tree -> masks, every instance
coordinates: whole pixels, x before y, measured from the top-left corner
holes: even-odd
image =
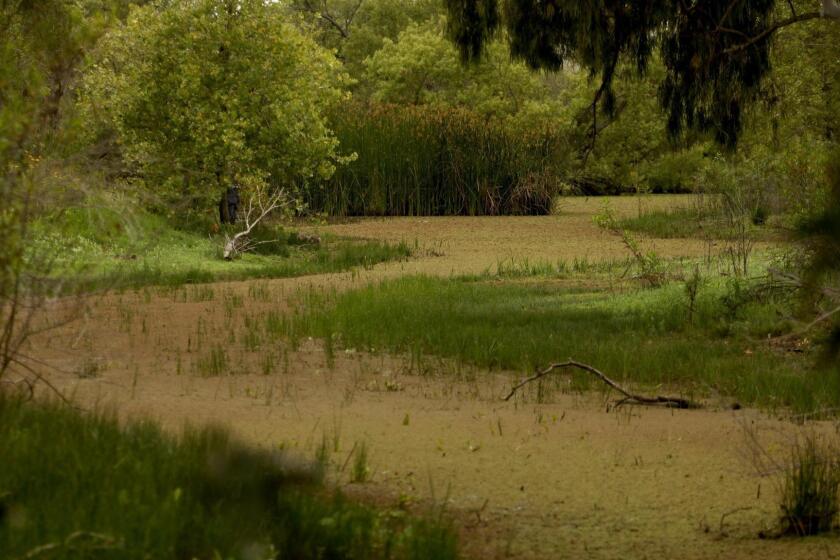
[[[299,14],[306,29],[323,46],[335,50],[338,58],[343,61],[354,78],[361,67],[363,60],[381,48],[385,39],[395,39],[402,30],[411,23],[420,23],[441,15],[441,10],[437,0],[290,0],[288,5],[291,12]]]
[[[84,82],[83,101],[88,117],[115,131],[126,161],[142,174],[148,186],[166,185],[173,198],[192,200],[203,206],[219,193],[219,183],[235,180],[247,187],[261,188],[267,184],[285,188],[287,193],[307,181],[329,177],[342,158],[337,155],[337,142],[327,124],[324,111],[343,98],[344,73],[334,56],[286,22],[279,5],[263,0],[187,0],[162,7],[149,6],[132,11],[126,23],[105,35]]]
[[[42,313],[45,302],[61,290],[60,282],[50,275],[55,255],[47,249],[33,248],[32,222],[47,191],[43,181],[44,169],[57,151],[56,146],[72,139],[72,131],[63,130],[62,110],[67,96],[75,80],[77,68],[86,51],[117,14],[118,8],[126,4],[121,0],[80,0],[73,2],[61,0],[5,0],[0,3],[0,202],[0,353],[0,384],[10,373],[29,383],[42,378],[32,367],[37,361],[21,352],[34,329],[43,330],[63,320],[59,308],[69,303],[69,299],[54,307],[45,318]]]
[[[392,103],[413,104],[442,104],[467,106],[486,116],[511,116],[520,112],[527,101],[548,103],[548,91],[544,84],[520,62],[512,61],[498,41],[489,46],[487,54],[480,63],[465,69],[460,66],[457,51],[443,34],[443,22],[438,20],[419,24],[410,24],[399,35],[396,41],[385,38],[382,48],[365,60],[366,76],[374,100]]]
[[[494,35],[504,26],[512,55],[523,60],[531,67],[557,71],[570,59],[601,78],[592,105],[593,121],[599,104],[608,115],[615,110],[614,77],[620,61],[632,62],[641,75],[647,70],[650,58],[657,53],[661,58],[666,71],[658,89],[660,104],[667,114],[668,130],[674,137],[689,129],[711,133],[719,143],[733,147],[743,129],[743,108],[758,99],[761,86],[770,69],[770,39],[778,30],[798,22],[822,18],[840,19],[840,6],[833,0],[809,3],[813,9],[804,12],[796,10],[792,1],[786,4],[787,13],[782,13],[776,0],[649,0],[641,3],[612,0],[534,2],[530,0],[445,0],[449,15],[449,32],[466,61],[480,58]]]

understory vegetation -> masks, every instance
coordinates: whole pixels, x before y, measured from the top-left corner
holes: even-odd
[[[456,558],[454,533],[442,518],[414,518],[401,511],[377,511],[354,503],[323,487],[316,467],[281,451],[254,451],[242,445],[221,429],[189,429],[177,440],[150,422],[119,424],[113,414],[81,413],[60,403],[34,405],[0,393],[0,445],[3,467],[0,471],[0,549],[7,558],[49,557],[66,559],[99,558],[128,559],[163,558],[381,558]]]

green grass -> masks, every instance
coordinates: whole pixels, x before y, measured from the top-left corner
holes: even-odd
[[[315,471],[279,453],[256,452],[236,443],[220,430],[187,430],[179,440],[164,434],[154,423],[131,423],[123,427],[110,415],[80,413],[66,406],[24,403],[0,394],[0,557],[48,557],[54,559],[96,559],[335,558],[455,558],[455,537],[448,525],[438,520],[409,517],[403,512],[381,512],[349,502],[339,494],[324,491]]]
[[[298,310],[281,327],[293,340],[312,334],[349,347],[407,352],[413,356],[436,355],[487,368],[518,370],[524,372],[570,357],[593,364],[617,379],[650,386],[665,384],[691,397],[718,393],[734,397],[742,403],[807,411],[840,404],[840,379],[833,372],[811,369],[807,360],[773,351],[763,342],[767,336],[788,331],[791,325],[778,313],[783,303],[766,302],[750,303],[744,282],[718,280],[706,283],[697,296],[690,322],[687,290],[680,282],[649,290],[585,292],[563,289],[553,282],[517,282],[448,280],[424,277],[408,277],[325,298],[311,292],[302,296]]]
[[[32,251],[58,256],[53,267],[53,276],[72,278],[85,290],[108,288],[135,288],[150,285],[176,285],[259,278],[276,278],[345,271],[357,267],[370,267],[378,263],[409,258],[412,250],[406,243],[390,244],[373,241],[359,241],[326,236],[319,244],[304,243],[295,233],[276,226],[266,227],[257,232],[257,237],[276,241],[259,246],[259,252],[246,254],[232,262],[221,259],[222,238],[219,234],[211,236],[175,229],[160,217],[143,212],[137,212],[128,218],[109,210],[94,211],[82,208],[75,208],[41,219],[35,226],[35,241]]]
[[[705,232],[703,223],[696,210],[687,208],[679,208],[671,210],[660,210],[643,212],[634,217],[619,220],[619,227],[635,232],[659,238],[698,238],[703,236]],[[713,234],[713,229],[709,229],[709,234]]]
[[[513,257],[496,262],[495,270],[489,268],[479,275],[473,276],[472,280],[495,278],[512,279],[542,277],[563,277],[585,273],[591,275],[603,274],[630,269],[635,265],[635,261],[631,258],[607,260],[591,260],[586,257],[579,258],[577,257],[570,261],[560,259],[555,262],[543,261],[531,261],[527,258],[517,258]]]
[[[642,211],[636,216],[618,220],[618,227],[657,238],[706,239],[726,239],[735,238],[737,234],[733,227],[717,208],[678,208],[667,210]],[[758,241],[777,241],[785,238],[784,228],[789,228],[790,216],[774,216],[770,224],[748,224],[748,233],[751,240]]]

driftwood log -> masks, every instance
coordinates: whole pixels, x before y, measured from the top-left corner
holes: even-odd
[[[668,396],[658,396],[650,397],[629,392],[602,372],[590,365],[576,361],[570,358],[568,361],[552,364],[534,375],[523,380],[511,388],[510,392],[503,398],[504,402],[510,400],[520,388],[555,372],[569,368],[576,368],[592,374],[603,382],[624,396],[615,403],[615,407],[626,404],[657,405],[674,408],[699,408],[698,404],[684,398]]]

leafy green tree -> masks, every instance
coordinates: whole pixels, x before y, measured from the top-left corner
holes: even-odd
[[[548,103],[548,90],[544,83],[521,63],[511,61],[502,44],[497,42],[489,45],[487,55],[479,64],[465,69],[460,64],[457,50],[443,35],[444,21],[438,20],[419,24],[411,24],[400,33],[396,41],[385,39],[381,49],[365,60],[366,78],[370,85],[372,98],[377,101],[406,104],[440,104],[468,106],[486,116],[511,116],[524,109],[527,101]]]
[[[169,196],[204,203],[218,194],[219,182],[236,180],[255,189],[274,184],[287,190],[311,180],[328,178],[342,158],[337,155],[338,144],[327,124],[324,112],[344,97],[342,87],[347,79],[337,59],[286,21],[281,6],[262,0],[189,0],[159,8],[151,6],[134,10],[125,23],[104,36],[84,83],[83,99],[87,117],[115,131],[126,161],[144,175],[148,186],[166,185]]]
[[[396,39],[397,35],[411,23],[421,23],[438,17],[443,13],[438,0],[293,0],[288,4],[290,12],[300,14],[304,28],[322,45],[335,50],[338,58],[344,62],[351,74],[355,77],[362,72],[361,64],[364,60],[381,48],[385,39]]]

